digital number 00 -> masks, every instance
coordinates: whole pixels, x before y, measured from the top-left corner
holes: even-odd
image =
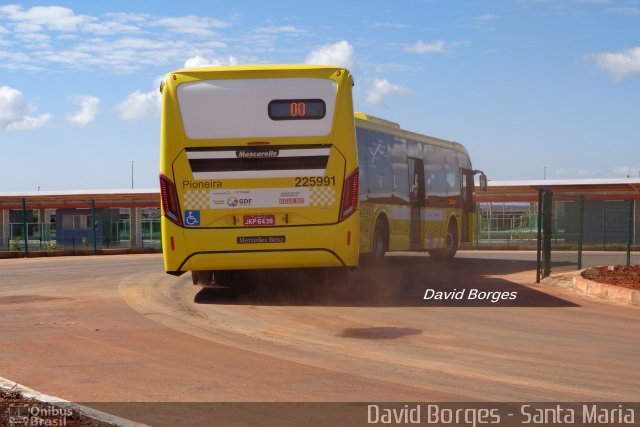
[[[291,117],[302,117],[306,116],[306,104],[303,102],[291,102],[290,105],[290,113]]]

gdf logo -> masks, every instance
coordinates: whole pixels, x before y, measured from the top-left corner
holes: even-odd
[[[238,204],[238,199],[234,197],[229,197],[227,200],[227,205],[231,207],[236,207]]]

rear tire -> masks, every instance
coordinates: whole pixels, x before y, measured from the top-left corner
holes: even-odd
[[[192,271],[192,280],[194,285],[207,286],[211,284],[213,277],[213,272],[208,270],[201,270],[199,271]]]
[[[451,260],[455,255],[457,251],[458,247],[458,234],[457,225],[455,221],[450,221],[447,228],[447,233],[445,239],[445,249],[440,249],[430,250],[429,252],[430,256],[436,260],[443,261]]]
[[[387,239],[388,239],[386,227],[379,220],[375,227],[372,245],[372,258],[375,260],[380,260],[384,258],[387,250]]]
[[[371,243],[371,251],[369,252],[360,254],[360,265],[371,267],[374,266],[378,266],[385,262],[385,254],[388,248],[388,228],[383,220],[377,220]]]
[[[234,270],[221,270],[213,272],[213,279],[216,285],[225,286],[231,287],[235,283],[235,279],[236,273]]]

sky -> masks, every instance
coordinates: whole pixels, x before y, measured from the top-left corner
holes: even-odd
[[[159,80],[168,72],[186,67],[266,63],[310,63],[346,66],[355,76],[354,98],[355,110],[391,120],[412,131],[462,143],[470,153],[474,168],[483,170],[490,180],[615,178],[640,177],[640,0],[472,0],[468,1],[416,0],[329,2],[253,1],[123,1],[95,2],[79,1],[0,3],[0,192],[116,189],[135,188],[158,188],[160,107]]]

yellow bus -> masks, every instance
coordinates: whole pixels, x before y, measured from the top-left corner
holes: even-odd
[[[358,264],[360,219],[358,212],[358,193],[359,177],[352,102],[352,77],[347,69],[335,67],[303,65],[259,65],[188,69],[167,73],[161,84],[163,106],[161,124],[160,179],[163,213],[161,224],[165,271],[176,276],[190,270],[195,284],[206,284],[225,276],[224,271],[280,268],[333,267],[335,271],[343,271]]]
[[[402,130],[399,124],[356,112],[355,124],[360,168],[360,212],[361,224],[360,247],[361,253],[369,253],[376,259],[391,251],[427,251],[435,259],[450,259],[455,255],[460,242],[470,242],[475,234],[474,175],[480,174],[480,184],[482,188],[486,187],[486,177],[481,171],[473,170],[468,152],[461,144]]]

